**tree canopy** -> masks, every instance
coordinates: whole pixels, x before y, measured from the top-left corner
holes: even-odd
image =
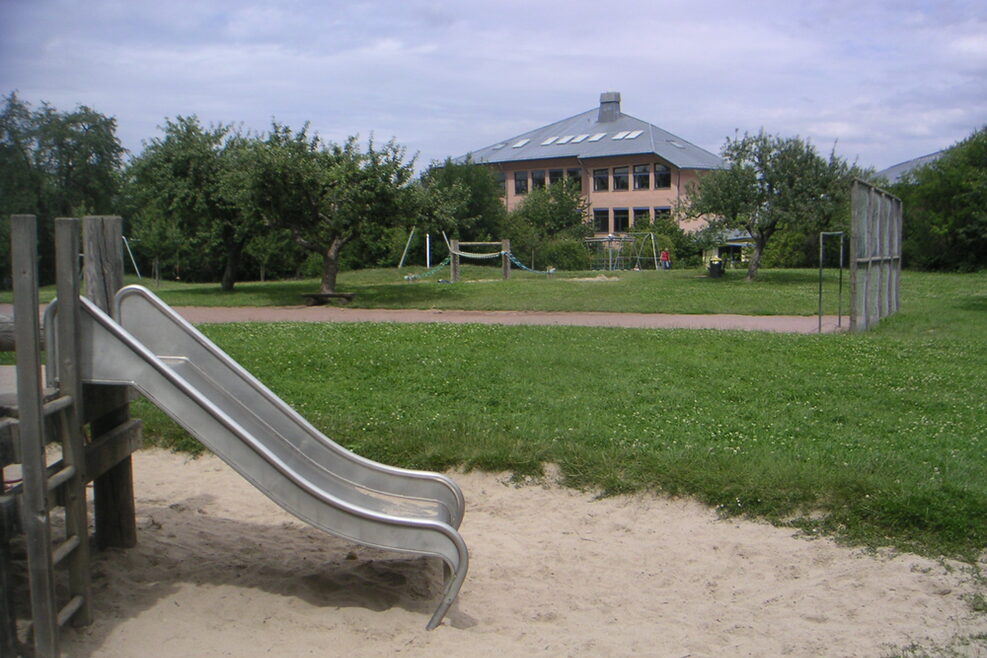
[[[43,280],[48,280],[52,274],[49,248],[54,218],[59,216],[112,213],[119,188],[124,150],[116,136],[116,121],[82,104],[70,112],[62,112],[45,102],[36,110],[11,92],[0,107],[0,215],[33,214],[39,218],[41,247],[40,273]],[[0,250],[0,263],[4,278],[9,271],[9,249]],[[5,222],[0,225],[0,233],[8,230]],[[9,245],[9,238],[4,234],[0,238]]]
[[[177,267],[192,266],[212,276],[219,270],[222,289],[233,290],[240,261],[247,244],[255,234],[258,224],[243,199],[244,173],[249,164],[249,140],[228,124],[204,128],[195,115],[164,120],[163,137],[153,139],[132,162],[128,172],[129,187],[135,208],[134,224],[141,247],[155,258],[171,259]]]
[[[766,246],[777,232],[800,230],[820,231],[829,229],[838,222],[844,222],[849,210],[850,183],[857,170],[833,153],[826,159],[820,156],[812,144],[797,137],[784,138],[767,134],[762,131],[756,135],[744,134],[742,138],[728,139],[722,151],[726,167],[705,174],[690,188],[684,207],[686,214],[693,217],[706,216],[712,227],[746,230],[754,240],[747,276],[748,280],[756,278]]]
[[[968,271],[987,267],[987,127],[983,127],[950,149],[937,160],[907,174],[891,190],[903,200],[904,218],[903,260],[907,266],[923,269]]]
[[[321,292],[335,292],[341,250],[346,244],[379,228],[410,224],[416,214],[418,198],[412,189],[413,161],[405,161],[404,149],[392,141],[379,148],[371,139],[365,152],[359,149],[356,138],[352,137],[342,144],[324,142],[318,135],[310,135],[307,124],[297,131],[275,122],[266,140],[258,144],[251,162],[248,197],[252,206],[267,225],[286,228],[301,247],[320,256],[322,260]]]

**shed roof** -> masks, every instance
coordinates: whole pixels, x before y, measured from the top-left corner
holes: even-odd
[[[521,134],[471,152],[472,161],[479,163],[500,163],[571,157],[584,159],[632,155],[656,155],[678,168],[691,169],[713,169],[722,167],[722,161],[718,156],[656,126],[621,112],[619,108],[620,96],[615,91],[602,94],[599,107]]]

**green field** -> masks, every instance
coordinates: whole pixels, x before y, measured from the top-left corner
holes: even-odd
[[[612,493],[645,490],[696,497],[728,514],[750,515],[842,538],[857,545],[884,546],[974,560],[987,544],[987,274],[942,275],[905,272],[901,312],[868,334],[796,335],[738,332],[421,324],[248,324],[204,326],[207,335],[335,440],[367,457],[398,465],[438,469],[455,466],[538,474],[546,463],[558,464],[568,484]],[[583,282],[529,277],[460,285],[384,281],[394,270],[349,274],[340,289],[358,291],[359,304],[378,306],[811,314],[816,307],[815,271],[768,272],[762,281],[748,285],[738,272],[721,281],[703,278],[699,272],[621,273],[619,281]],[[247,305],[264,296],[276,304],[310,289],[313,283],[241,284],[233,305]],[[144,402],[135,412],[147,419],[147,434],[166,444],[190,446],[180,431]],[[226,299],[213,285],[162,291],[175,304]]]
[[[344,272],[339,275],[338,290],[357,293],[351,306],[369,308],[631,312],[648,313],[732,313],[754,315],[812,315],[818,311],[818,270],[763,270],[757,282],[744,281],[745,270],[729,270],[722,279],[709,278],[702,269],[680,269],[668,271],[566,272],[547,277],[514,270],[510,281],[503,281],[497,268],[464,265],[462,285],[438,282],[450,276],[447,268],[424,280],[406,281],[403,275],[421,272],[423,268],[379,269]],[[173,306],[250,306],[295,305],[303,303],[302,294],[319,291],[317,279],[265,282],[240,282],[232,293],[224,293],[217,284],[192,284],[163,281],[158,287],[151,281],[128,277],[127,282],[145,284]],[[836,270],[826,270],[824,294],[826,314],[837,312],[839,276]],[[52,286],[41,290],[41,301],[48,301],[55,294]],[[844,300],[849,292],[848,273],[844,273]],[[10,292],[0,293],[0,302],[11,302]]]

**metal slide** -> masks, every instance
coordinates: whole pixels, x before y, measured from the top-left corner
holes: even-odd
[[[86,299],[82,299],[80,369],[86,382],[132,385],[266,495],[295,516],[328,533],[369,546],[441,558],[450,569],[443,598],[426,628],[438,626],[459,592],[468,568],[468,549],[457,530],[464,514],[464,500],[458,485],[442,474],[394,468],[360,457],[326,437],[151,292],[137,285],[121,289],[116,296],[116,322]]]

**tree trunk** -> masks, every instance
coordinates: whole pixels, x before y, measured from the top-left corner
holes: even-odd
[[[227,247],[227,256],[221,281],[221,287],[224,292],[232,292],[235,285],[238,266],[242,250],[241,245],[235,244]]]
[[[339,266],[339,253],[345,241],[339,238],[335,238],[329,247],[323,254],[323,263],[320,293],[335,293],[336,282]]]
[[[754,249],[749,262],[748,271],[746,277],[746,281],[752,281],[756,279],[758,270],[761,262],[766,242],[759,239],[755,239]]]

